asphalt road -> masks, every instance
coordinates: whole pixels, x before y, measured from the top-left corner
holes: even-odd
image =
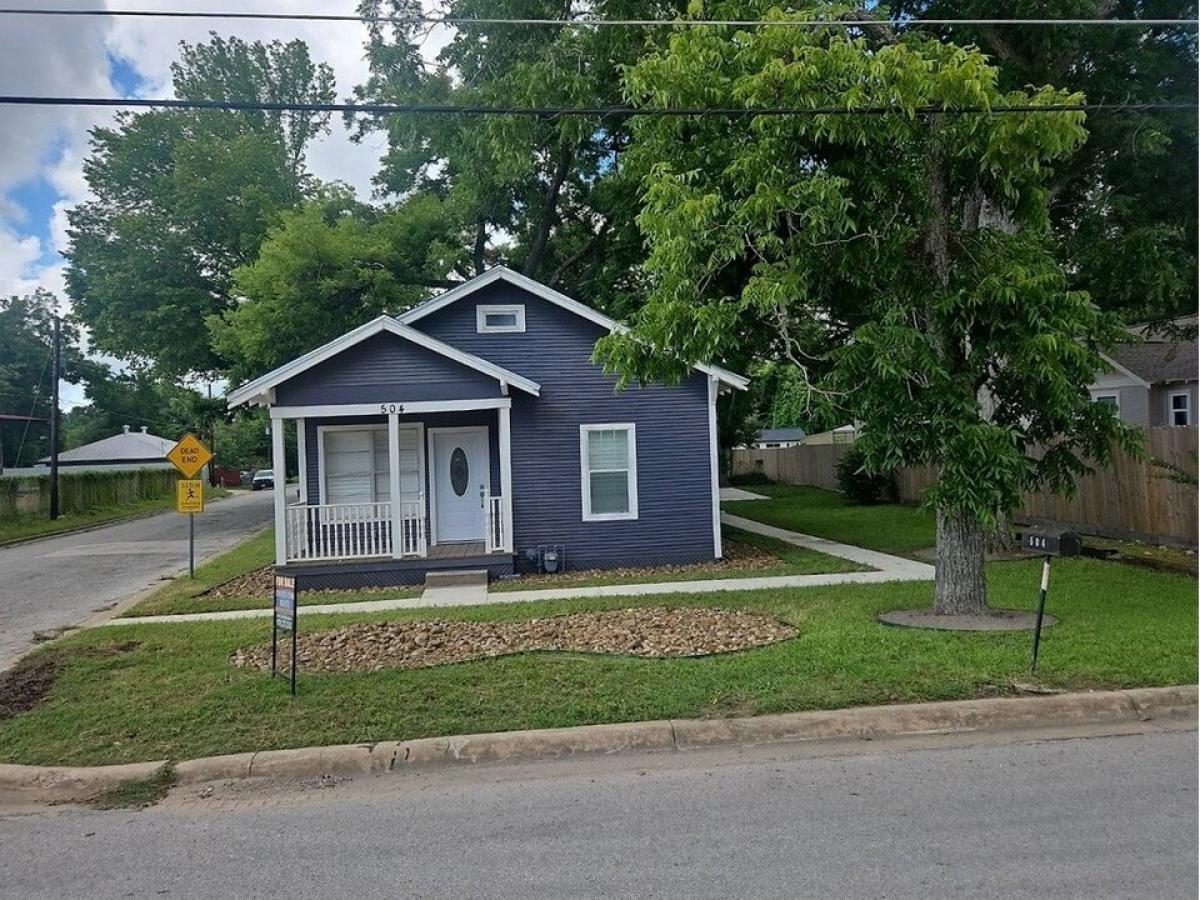
[[[1187,731],[1133,736],[908,749],[857,742],[868,751],[837,756],[777,754],[769,759],[733,750],[632,763],[627,758],[383,777],[309,789],[300,799],[259,794],[198,796],[196,788],[181,788],[162,805],[142,812],[49,811],[0,817],[0,894],[20,898],[189,897],[673,897],[1022,898],[1195,897],[1197,878],[1196,735]]]
[[[170,512],[69,535],[51,537],[0,549],[0,672],[33,645],[34,631],[48,631],[77,624],[96,612],[152,585],[155,581],[186,568],[188,560],[187,517]],[[197,559],[226,549],[269,523],[272,516],[272,493],[267,491],[236,495],[212,503],[196,520]]]

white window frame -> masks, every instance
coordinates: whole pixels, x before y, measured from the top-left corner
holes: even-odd
[[[526,329],[525,322],[525,306],[520,304],[488,305],[476,305],[476,317],[477,333],[524,333]],[[489,325],[486,318],[490,315],[511,315],[515,315],[515,325]]]
[[[630,520],[638,520],[638,501],[636,427],[635,423],[612,423],[594,424],[580,424],[580,458],[582,521],[591,522]],[[593,514],[591,511],[589,455],[589,435],[592,431],[624,430],[628,432],[627,451],[627,459],[629,510],[623,513],[607,513]]]
[[[1097,403],[1101,403],[1111,399],[1114,410],[1119,417],[1121,408],[1119,392],[1100,391],[1102,392],[1096,392],[1093,396],[1093,401]]]
[[[1168,410],[1169,424],[1173,426],[1177,425],[1175,418],[1175,413],[1179,411],[1183,412],[1185,416],[1185,420],[1182,427],[1191,425],[1191,398],[1190,391],[1185,390],[1183,391],[1175,391],[1168,394]],[[1176,397],[1183,397],[1185,402],[1182,410],[1177,410],[1174,405],[1174,401]]]
[[[322,425],[317,427],[319,505],[327,505],[326,480],[325,433],[331,431],[379,431],[388,432],[388,423],[371,423]],[[426,476],[425,470],[426,462],[424,447],[425,431],[424,424],[419,422],[401,422],[398,428],[415,430],[417,435],[418,475],[419,493],[424,496]],[[376,471],[374,440],[372,438],[372,473]],[[382,499],[370,501],[381,503],[390,502],[390,495]],[[392,477],[389,452],[388,466],[389,479]]]

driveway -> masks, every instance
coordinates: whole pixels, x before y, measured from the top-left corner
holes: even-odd
[[[75,534],[51,537],[0,549],[0,672],[33,646],[33,632],[74,625],[120,600],[188,566],[187,517],[168,512]],[[212,503],[196,520],[196,552],[198,560],[228,548],[270,523],[272,516],[272,492],[243,493]]]

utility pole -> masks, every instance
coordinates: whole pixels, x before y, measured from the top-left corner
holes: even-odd
[[[61,318],[56,314],[53,319],[52,374],[52,407],[50,417],[50,502],[49,518],[53,520],[59,516],[59,490],[58,467],[59,439],[59,384],[61,376]]]

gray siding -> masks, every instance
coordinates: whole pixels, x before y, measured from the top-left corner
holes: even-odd
[[[1168,425],[1174,424],[1171,412],[1171,395],[1178,393],[1185,392],[1189,395],[1189,424],[1194,425],[1198,424],[1197,413],[1197,382],[1181,383],[1154,385],[1150,391],[1150,397],[1149,424],[1153,426]]]
[[[276,388],[276,405],[301,405],[400,402],[490,398],[500,396],[499,384],[495,379],[453,361],[439,354],[391,334],[379,334],[288,380]]]
[[[510,285],[498,282],[412,324],[421,331],[540,383],[539,399],[514,391],[511,418],[514,492],[514,536],[517,553],[545,544],[564,544],[569,568],[698,561],[714,557],[706,376],[694,374],[678,386],[650,385],[614,393],[615,381],[589,360],[595,342],[605,331],[586,320]],[[579,424],[587,423],[633,423],[637,426],[638,520],[582,522]],[[525,333],[476,334],[476,305],[521,302],[527,307]]]

